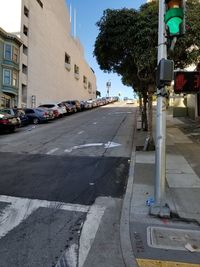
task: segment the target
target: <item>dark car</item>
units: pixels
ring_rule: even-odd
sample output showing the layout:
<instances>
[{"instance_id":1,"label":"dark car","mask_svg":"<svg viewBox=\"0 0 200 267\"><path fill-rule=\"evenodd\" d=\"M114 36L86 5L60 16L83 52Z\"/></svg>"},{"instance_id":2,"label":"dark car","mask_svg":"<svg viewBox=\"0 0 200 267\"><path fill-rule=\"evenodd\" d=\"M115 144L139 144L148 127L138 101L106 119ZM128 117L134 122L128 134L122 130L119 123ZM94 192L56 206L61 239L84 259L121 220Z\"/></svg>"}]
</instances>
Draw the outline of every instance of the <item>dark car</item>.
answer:
<instances>
[{"instance_id":1,"label":"dark car","mask_svg":"<svg viewBox=\"0 0 200 267\"><path fill-rule=\"evenodd\" d=\"M21 122L21 126L25 126L29 124L29 119L27 115L25 113L23 109L18 108L14 108L13 110L15 114L15 115L19 117Z\"/></svg>"},{"instance_id":2,"label":"dark car","mask_svg":"<svg viewBox=\"0 0 200 267\"><path fill-rule=\"evenodd\" d=\"M18 125L18 121L16 117L16 116L5 113L1 111L0 112L0 132L14 132L16 128Z\"/></svg>"},{"instance_id":3,"label":"dark car","mask_svg":"<svg viewBox=\"0 0 200 267\"><path fill-rule=\"evenodd\" d=\"M77 112L76 106L67 102L68 101L63 101L62 104L64 104L67 111L67 113L70 113L68 114L73 113Z\"/></svg>"},{"instance_id":4,"label":"dark car","mask_svg":"<svg viewBox=\"0 0 200 267\"><path fill-rule=\"evenodd\" d=\"M11 115L16 118L17 122L17 123L16 127L20 127L21 126L21 122L20 118L15 112L13 108L2 108L4 109L0 109L0 113L1 112Z\"/></svg>"},{"instance_id":5,"label":"dark car","mask_svg":"<svg viewBox=\"0 0 200 267\"><path fill-rule=\"evenodd\" d=\"M44 122L47 122L52 119L52 115L50 111L48 109L36 108L25 108L24 111L29 120L30 123L36 124Z\"/></svg>"},{"instance_id":6,"label":"dark car","mask_svg":"<svg viewBox=\"0 0 200 267\"><path fill-rule=\"evenodd\" d=\"M81 105L79 101L77 100L66 100L68 101L64 101L75 106L77 110L77 111L81 111Z\"/></svg>"}]
</instances>

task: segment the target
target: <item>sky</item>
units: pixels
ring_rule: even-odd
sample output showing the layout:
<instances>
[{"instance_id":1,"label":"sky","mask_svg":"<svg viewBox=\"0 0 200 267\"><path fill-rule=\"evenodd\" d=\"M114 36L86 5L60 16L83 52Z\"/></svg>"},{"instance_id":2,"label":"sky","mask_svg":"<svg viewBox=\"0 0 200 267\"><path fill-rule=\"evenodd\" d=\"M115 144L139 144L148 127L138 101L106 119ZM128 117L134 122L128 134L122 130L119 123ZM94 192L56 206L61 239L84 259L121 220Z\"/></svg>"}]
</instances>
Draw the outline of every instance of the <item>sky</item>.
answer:
<instances>
[{"instance_id":1,"label":"sky","mask_svg":"<svg viewBox=\"0 0 200 267\"><path fill-rule=\"evenodd\" d=\"M93 54L94 46L95 41L98 34L98 29L95 23L102 17L104 9L112 9L131 8L138 9L142 4L146 3L146 0L65 0L69 9L70 4L71 5L72 15L74 12L74 8L76 11L76 37L80 39L81 43L83 46L85 54L85 58L87 62L94 71L97 79L97 90L101 92L101 97L105 97L107 94L107 90L106 83L109 81L111 85L109 92L109 96L117 96L120 94L120 98L127 97L132 98L134 97L132 88L123 85L120 77L116 74L109 74L102 71L99 66ZM72 17L72 24L73 26L73 15ZM72 33L74 32L72 27Z\"/></svg>"}]
</instances>

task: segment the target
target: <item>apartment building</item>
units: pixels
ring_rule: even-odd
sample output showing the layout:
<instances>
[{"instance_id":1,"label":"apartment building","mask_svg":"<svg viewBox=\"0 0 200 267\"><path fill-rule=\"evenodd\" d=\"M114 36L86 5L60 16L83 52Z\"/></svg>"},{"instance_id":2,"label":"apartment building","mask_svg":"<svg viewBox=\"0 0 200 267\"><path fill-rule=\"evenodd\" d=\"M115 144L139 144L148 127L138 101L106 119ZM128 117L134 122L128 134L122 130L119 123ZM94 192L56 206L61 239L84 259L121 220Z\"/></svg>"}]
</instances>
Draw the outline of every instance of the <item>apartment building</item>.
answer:
<instances>
[{"instance_id":1,"label":"apartment building","mask_svg":"<svg viewBox=\"0 0 200 267\"><path fill-rule=\"evenodd\" d=\"M20 61L19 91L18 106L25 106L34 107L42 103L50 101L58 101L70 99L87 99L96 97L96 78L93 71L85 60L83 48L79 40L71 35L71 30L70 19L65 0L0 0L0 26L9 33L16 34L22 41Z\"/></svg>"},{"instance_id":2,"label":"apartment building","mask_svg":"<svg viewBox=\"0 0 200 267\"><path fill-rule=\"evenodd\" d=\"M21 40L15 35L10 34L6 32L1 28L0 29L0 108L5 107L15 106L18 104L19 92L19 71L20 65L19 61L20 57L20 47L22 44Z\"/></svg>"}]
</instances>

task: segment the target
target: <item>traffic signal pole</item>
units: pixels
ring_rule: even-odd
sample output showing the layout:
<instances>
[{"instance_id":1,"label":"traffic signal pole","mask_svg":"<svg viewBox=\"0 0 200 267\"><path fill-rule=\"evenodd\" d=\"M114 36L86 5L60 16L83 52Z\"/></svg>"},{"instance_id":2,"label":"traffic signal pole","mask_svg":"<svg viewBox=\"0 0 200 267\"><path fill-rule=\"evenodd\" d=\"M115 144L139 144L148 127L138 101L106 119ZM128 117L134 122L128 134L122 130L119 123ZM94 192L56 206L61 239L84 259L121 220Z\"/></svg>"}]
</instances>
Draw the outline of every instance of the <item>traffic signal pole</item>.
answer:
<instances>
[{"instance_id":1,"label":"traffic signal pole","mask_svg":"<svg viewBox=\"0 0 200 267\"><path fill-rule=\"evenodd\" d=\"M155 203L151 206L150 210L150 214L165 217L171 215L168 207L166 204L165 190L166 178L166 95L167 97L165 85L161 88L157 88L157 101L156 124L156 165L155 188ZM167 47L165 33L164 15L165 13L165 0L159 0L159 16L158 39L158 65L161 59L167 59Z\"/></svg>"}]
</instances>

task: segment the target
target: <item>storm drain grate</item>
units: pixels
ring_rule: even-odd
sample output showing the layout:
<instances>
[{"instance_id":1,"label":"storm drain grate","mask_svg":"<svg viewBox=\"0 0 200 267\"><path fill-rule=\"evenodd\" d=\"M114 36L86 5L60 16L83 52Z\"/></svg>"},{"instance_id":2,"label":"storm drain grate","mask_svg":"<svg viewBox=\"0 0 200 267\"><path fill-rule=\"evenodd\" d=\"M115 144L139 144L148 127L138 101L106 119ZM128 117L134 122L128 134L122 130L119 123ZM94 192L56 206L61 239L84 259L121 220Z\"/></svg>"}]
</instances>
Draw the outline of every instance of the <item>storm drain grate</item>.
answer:
<instances>
[{"instance_id":1,"label":"storm drain grate","mask_svg":"<svg viewBox=\"0 0 200 267\"><path fill-rule=\"evenodd\" d=\"M170 228L160 227L151 227L151 226L147 228L147 240L148 246L155 248L165 249L180 250L188 250L184 247L188 244L192 245L190 246L196 250L194 251L200 252L200 231L195 230L181 229Z\"/></svg>"}]
</instances>

